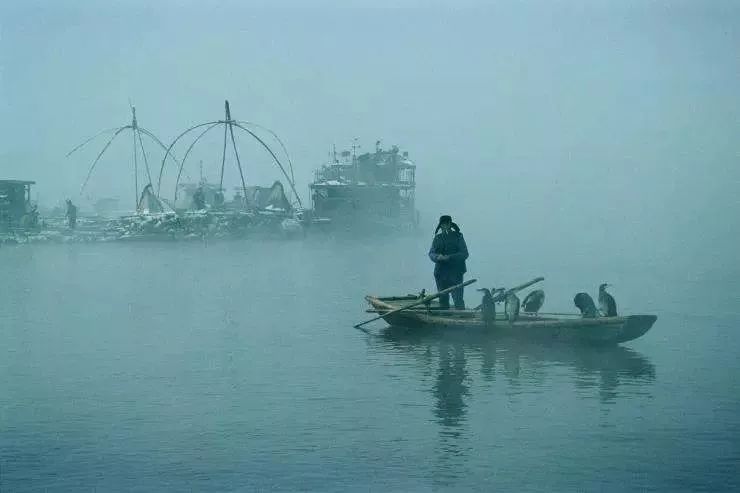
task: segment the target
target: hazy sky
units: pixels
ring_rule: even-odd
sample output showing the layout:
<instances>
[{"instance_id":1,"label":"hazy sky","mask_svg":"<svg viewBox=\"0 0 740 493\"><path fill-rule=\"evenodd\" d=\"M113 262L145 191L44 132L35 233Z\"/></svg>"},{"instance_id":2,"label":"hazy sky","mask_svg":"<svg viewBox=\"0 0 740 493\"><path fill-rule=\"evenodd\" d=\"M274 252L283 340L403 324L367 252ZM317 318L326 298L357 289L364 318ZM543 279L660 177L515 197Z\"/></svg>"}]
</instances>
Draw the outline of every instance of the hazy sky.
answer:
<instances>
[{"instance_id":1,"label":"hazy sky","mask_svg":"<svg viewBox=\"0 0 740 493\"><path fill-rule=\"evenodd\" d=\"M0 5L0 176L36 180L40 202L51 204L76 194L101 142L66 160L64 153L97 130L129 123L129 98L137 107L140 123L168 142L192 124L222 117L224 99L230 99L234 117L267 125L283 138L295 163L298 188L305 200L313 168L323 163L332 144L345 149L356 136L367 151L377 139L409 151L418 166L418 203L431 224L439 212L450 212L469 225L503 234L558 243L563 237L580 238L588 247L608 243L692 256L716 256L733 268L740 220L740 138L740 2L577 1L561 2L406 1L178 2L98 1L34 2L9 0ZM86 191L92 199L113 194L134 202L129 138L112 146ZM268 184L279 176L269 160L243 140L248 182ZM198 150L208 175L216 178L221 136L215 135ZM227 176L229 185L237 185L234 173ZM157 167L162 156L151 149Z\"/></svg>"}]
</instances>

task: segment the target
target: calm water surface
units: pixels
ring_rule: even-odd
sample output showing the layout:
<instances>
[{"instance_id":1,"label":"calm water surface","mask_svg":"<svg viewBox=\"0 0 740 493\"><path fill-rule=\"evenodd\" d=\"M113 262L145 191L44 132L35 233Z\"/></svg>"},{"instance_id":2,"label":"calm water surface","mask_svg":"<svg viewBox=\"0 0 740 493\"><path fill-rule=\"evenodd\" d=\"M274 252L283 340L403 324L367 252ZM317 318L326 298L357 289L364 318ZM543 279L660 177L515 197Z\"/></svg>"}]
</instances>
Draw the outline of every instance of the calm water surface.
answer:
<instances>
[{"instance_id":1,"label":"calm water surface","mask_svg":"<svg viewBox=\"0 0 740 493\"><path fill-rule=\"evenodd\" d=\"M619 347L597 349L512 342L479 335L420 333L386 330L376 322L368 335L351 327L366 316L362 298L365 293L393 294L432 288L431 264L425 257L427 238L367 242L341 240L278 242L71 245L4 248L0 251L0 491L306 490L325 491L369 490L406 491L452 490L559 491L587 490L726 491L740 488L740 320L736 282L646 266L573 265L548 259L526 264L523 257L482 259L473 241L470 270L487 285L514 284L542 274L548 296L546 309L571 311L572 295L608 279L622 311L657 313L659 321L645 337ZM477 293L467 290L467 303L477 302Z\"/></svg>"}]
</instances>

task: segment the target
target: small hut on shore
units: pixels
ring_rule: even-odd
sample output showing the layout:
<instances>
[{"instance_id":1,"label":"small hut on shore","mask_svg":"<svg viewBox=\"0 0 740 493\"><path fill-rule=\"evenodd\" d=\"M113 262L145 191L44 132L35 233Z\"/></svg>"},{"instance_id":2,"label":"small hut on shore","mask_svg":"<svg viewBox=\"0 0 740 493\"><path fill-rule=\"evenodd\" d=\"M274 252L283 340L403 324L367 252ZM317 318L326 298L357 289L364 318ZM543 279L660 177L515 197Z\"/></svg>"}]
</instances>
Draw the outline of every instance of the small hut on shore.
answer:
<instances>
[{"instance_id":1,"label":"small hut on shore","mask_svg":"<svg viewBox=\"0 0 740 493\"><path fill-rule=\"evenodd\" d=\"M35 214L35 210L31 203L31 185L35 185L35 181L17 180L0 180L0 230L9 230L31 226L30 222L34 220Z\"/></svg>"}]
</instances>

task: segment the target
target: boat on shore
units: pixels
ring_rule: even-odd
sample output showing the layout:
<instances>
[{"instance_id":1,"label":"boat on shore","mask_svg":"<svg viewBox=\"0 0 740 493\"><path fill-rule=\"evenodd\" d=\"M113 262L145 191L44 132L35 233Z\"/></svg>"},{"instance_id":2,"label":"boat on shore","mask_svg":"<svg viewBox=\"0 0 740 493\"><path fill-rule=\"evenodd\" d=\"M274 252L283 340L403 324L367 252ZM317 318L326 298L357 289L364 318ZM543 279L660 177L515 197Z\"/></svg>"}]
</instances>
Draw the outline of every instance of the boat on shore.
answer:
<instances>
[{"instance_id":1,"label":"boat on shore","mask_svg":"<svg viewBox=\"0 0 740 493\"><path fill-rule=\"evenodd\" d=\"M488 324L482 319L481 311L472 309L458 310L441 310L437 302L399 310L421 299L416 295L382 297L369 295L365 297L371 307L368 312L375 313L393 327L402 327L418 330L433 330L488 331L497 335L532 340L554 340L598 344L616 344L636 339L648 332L658 318L654 315L634 315L610 317L585 318L578 314L553 314L541 313L537 315L522 313L518 319L511 323L505 317L505 313L497 314L496 320Z\"/></svg>"}]
</instances>

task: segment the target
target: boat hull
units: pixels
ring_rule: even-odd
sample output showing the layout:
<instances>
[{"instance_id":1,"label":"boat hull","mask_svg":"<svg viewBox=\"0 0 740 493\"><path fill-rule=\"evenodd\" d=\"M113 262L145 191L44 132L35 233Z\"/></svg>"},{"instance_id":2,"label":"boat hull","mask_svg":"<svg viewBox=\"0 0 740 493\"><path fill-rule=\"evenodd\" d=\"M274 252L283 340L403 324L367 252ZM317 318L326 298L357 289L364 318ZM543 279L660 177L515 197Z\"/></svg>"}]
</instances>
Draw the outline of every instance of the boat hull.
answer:
<instances>
[{"instance_id":1,"label":"boat hull","mask_svg":"<svg viewBox=\"0 0 740 493\"><path fill-rule=\"evenodd\" d=\"M390 326L434 330L444 329L455 330L483 330L497 335L534 340L558 340L570 342L581 342L599 344L612 344L626 342L640 337L650 330L657 319L656 315L633 315L617 317L582 318L577 316L563 317L528 316L524 315L512 324L501 318L487 325L481 318L481 313L473 310L463 310L453 313L437 314L435 310L419 309L412 309L394 313L387 313L408 303L400 301L404 297L393 299L368 296L365 298L373 308Z\"/></svg>"}]
</instances>

